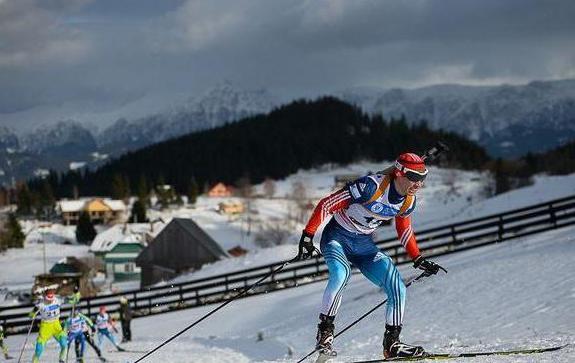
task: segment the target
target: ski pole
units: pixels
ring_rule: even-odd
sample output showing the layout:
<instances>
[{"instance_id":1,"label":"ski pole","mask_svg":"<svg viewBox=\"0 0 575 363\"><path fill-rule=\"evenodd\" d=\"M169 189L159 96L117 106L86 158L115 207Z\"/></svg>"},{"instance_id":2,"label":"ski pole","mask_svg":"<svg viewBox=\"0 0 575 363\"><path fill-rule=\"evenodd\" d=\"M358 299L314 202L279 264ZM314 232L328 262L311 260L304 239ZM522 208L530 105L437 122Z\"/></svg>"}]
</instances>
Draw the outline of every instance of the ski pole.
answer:
<instances>
[{"instance_id":1,"label":"ski pole","mask_svg":"<svg viewBox=\"0 0 575 363\"><path fill-rule=\"evenodd\" d=\"M238 298L246 294L251 290L262 282L269 277L280 271L288 265L292 263L300 260L300 254L291 260L285 262L271 272L267 274L251 285L245 288L239 293L235 296L229 299L220 305L192 323L185 328L181 330L168 339L163 342L159 345L135 361L134 363L138 363L181 335L221 309Z\"/></svg>"},{"instance_id":2,"label":"ski pole","mask_svg":"<svg viewBox=\"0 0 575 363\"><path fill-rule=\"evenodd\" d=\"M387 302L388 300L387 298L381 302L370 310L354 321L348 325L334 336L334 340L336 338L345 332L365 318ZM426 272L422 272L422 273L409 281L405 286L408 287L413 283L421 279L430 275ZM296 362L300 363L318 351L318 349L316 348L305 356Z\"/></svg>"},{"instance_id":3,"label":"ski pole","mask_svg":"<svg viewBox=\"0 0 575 363\"><path fill-rule=\"evenodd\" d=\"M36 317L39 312L39 310L37 310L33 315L31 318L32 322L31 320L30 326L28 330L28 332L22 347L19 355L18 362L19 363L21 362L22 356L26 346L27 342L32 330L34 323Z\"/></svg>"}]
</instances>

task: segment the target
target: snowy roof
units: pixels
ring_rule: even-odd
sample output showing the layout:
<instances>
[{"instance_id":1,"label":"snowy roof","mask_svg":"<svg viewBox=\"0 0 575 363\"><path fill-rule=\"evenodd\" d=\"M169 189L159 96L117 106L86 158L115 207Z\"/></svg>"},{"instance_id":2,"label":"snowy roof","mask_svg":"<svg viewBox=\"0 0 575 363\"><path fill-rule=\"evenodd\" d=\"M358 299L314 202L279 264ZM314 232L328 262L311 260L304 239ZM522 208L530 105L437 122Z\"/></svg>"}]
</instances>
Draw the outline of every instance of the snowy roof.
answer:
<instances>
[{"instance_id":1,"label":"snowy roof","mask_svg":"<svg viewBox=\"0 0 575 363\"><path fill-rule=\"evenodd\" d=\"M59 201L57 204L59 210L63 212L72 212L81 210L84 206L86 202L85 200L62 200L64 201Z\"/></svg>"},{"instance_id":2,"label":"snowy roof","mask_svg":"<svg viewBox=\"0 0 575 363\"><path fill-rule=\"evenodd\" d=\"M103 199L103 202L109 206L112 210L126 210L126 206L124 202L121 200Z\"/></svg>"},{"instance_id":3,"label":"snowy roof","mask_svg":"<svg viewBox=\"0 0 575 363\"><path fill-rule=\"evenodd\" d=\"M146 244L146 240L144 236L147 234L151 237L155 237L163 228L166 225L162 222L155 222L153 225L153 231L150 223L141 223L121 224L115 225L97 235L91 245L90 250L92 252L107 252L112 250L119 242L137 242Z\"/></svg>"},{"instance_id":4,"label":"snowy roof","mask_svg":"<svg viewBox=\"0 0 575 363\"><path fill-rule=\"evenodd\" d=\"M58 201L57 206L58 210L62 212L76 212L80 211L85 208L85 205L91 201L99 199L111 209L115 211L122 211L126 210L126 206L124 202L120 200L116 200L105 198L82 198L77 200L64 200Z\"/></svg>"}]
</instances>

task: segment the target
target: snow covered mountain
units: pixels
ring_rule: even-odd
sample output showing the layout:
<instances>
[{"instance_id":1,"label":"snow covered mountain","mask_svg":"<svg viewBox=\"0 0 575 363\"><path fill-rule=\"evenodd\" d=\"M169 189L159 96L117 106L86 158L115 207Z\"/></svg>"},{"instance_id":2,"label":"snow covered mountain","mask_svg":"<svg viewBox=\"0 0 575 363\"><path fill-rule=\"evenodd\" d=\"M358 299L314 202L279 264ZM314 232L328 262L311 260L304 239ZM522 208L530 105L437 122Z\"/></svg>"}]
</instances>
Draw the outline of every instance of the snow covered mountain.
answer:
<instances>
[{"instance_id":1,"label":"snow covered mountain","mask_svg":"<svg viewBox=\"0 0 575 363\"><path fill-rule=\"evenodd\" d=\"M265 90L245 90L226 81L199 96L191 98L180 94L152 96L146 94L142 99L123 105L120 110L109 110L103 113L89 113L85 118L77 112L56 123L50 123L23 135L4 127L0 127L0 183L29 177L49 169L67 170L73 165L97 166L106 158L192 132L216 127L248 116L268 112L281 102ZM575 80L537 81L522 86L483 86L439 85L415 89L381 89L373 87L356 87L332 93L336 97L359 106L369 113L382 113L387 117L406 117L408 122L426 121L431 128L454 131L467 136L483 145L491 154L509 157L524 155L527 151L538 152L557 146L575 137ZM2 114L2 120L25 123L14 115L9 118ZM99 131L86 120L109 126ZM32 120L39 120L36 113Z\"/></svg>"},{"instance_id":2,"label":"snow covered mountain","mask_svg":"<svg viewBox=\"0 0 575 363\"><path fill-rule=\"evenodd\" d=\"M58 122L55 126L40 127L32 133L28 134L21 138L21 142L23 149L33 153L48 152L52 151L64 154L70 154L85 151L94 151L97 147L94 137L90 131L77 122L72 120Z\"/></svg>"},{"instance_id":3,"label":"snow covered mountain","mask_svg":"<svg viewBox=\"0 0 575 363\"><path fill-rule=\"evenodd\" d=\"M408 121L413 123L425 120L432 129L445 129L463 134L485 146L492 155L511 156L519 156L529 151L538 152L563 144L575 137L575 80L563 80L559 81L535 81L526 85L514 86L482 86L440 85L414 89L392 89L388 90L374 89L351 89L337 92L336 96L362 107L366 112L382 114L386 117L400 118L403 114Z\"/></svg>"},{"instance_id":4,"label":"snow covered mountain","mask_svg":"<svg viewBox=\"0 0 575 363\"><path fill-rule=\"evenodd\" d=\"M109 157L118 156L125 152L192 132L212 128L256 114L268 112L279 103L265 90L245 90L237 87L228 82L223 82L196 98L190 98L160 111L141 117L130 118L131 114L127 114L108 127L99 132L87 124L74 120L60 121L54 124L43 125L28 133L19 136L7 128L0 128L0 182L10 182L12 178L21 179L45 173L50 169L67 170L81 165L89 167L98 166Z\"/></svg>"},{"instance_id":5,"label":"snow covered mountain","mask_svg":"<svg viewBox=\"0 0 575 363\"><path fill-rule=\"evenodd\" d=\"M98 135L97 140L100 147L109 152L119 152L138 148L192 132L217 127L256 114L268 112L279 103L265 90L244 90L236 87L228 81L218 85L197 98L192 98L185 102L166 111L133 120L121 119Z\"/></svg>"},{"instance_id":6,"label":"snow covered mountain","mask_svg":"<svg viewBox=\"0 0 575 363\"><path fill-rule=\"evenodd\" d=\"M14 133L7 128L5 127L0 127L0 149L5 152L10 152L19 148L19 142L18 138L15 133Z\"/></svg>"}]
</instances>

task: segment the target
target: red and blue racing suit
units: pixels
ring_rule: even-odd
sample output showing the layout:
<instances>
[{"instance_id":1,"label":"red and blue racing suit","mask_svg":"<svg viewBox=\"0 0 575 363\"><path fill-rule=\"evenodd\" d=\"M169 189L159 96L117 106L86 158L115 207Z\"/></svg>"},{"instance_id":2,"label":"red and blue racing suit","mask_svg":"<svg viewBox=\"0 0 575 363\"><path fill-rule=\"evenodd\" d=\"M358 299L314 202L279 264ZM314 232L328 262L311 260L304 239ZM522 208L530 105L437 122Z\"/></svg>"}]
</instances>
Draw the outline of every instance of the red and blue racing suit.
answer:
<instances>
[{"instance_id":1,"label":"red and blue racing suit","mask_svg":"<svg viewBox=\"0 0 575 363\"><path fill-rule=\"evenodd\" d=\"M387 325L401 325L405 306L406 289L400 275L391 258L380 251L374 243L372 233L387 220L394 218L398 237L412 259L420 255L409 217L416 207L416 196L403 196L398 193L390 176L379 174L370 174L355 181L344 188L321 200L316 207L305 229L306 234L313 235L324 221L333 215L332 219L326 224L321 237L320 248L329 270L329 280L322 299L321 313L328 316L335 316L341 302L343 292L351 275L351 264L355 265L363 275L386 292L388 299L386 314Z\"/></svg>"}]
</instances>

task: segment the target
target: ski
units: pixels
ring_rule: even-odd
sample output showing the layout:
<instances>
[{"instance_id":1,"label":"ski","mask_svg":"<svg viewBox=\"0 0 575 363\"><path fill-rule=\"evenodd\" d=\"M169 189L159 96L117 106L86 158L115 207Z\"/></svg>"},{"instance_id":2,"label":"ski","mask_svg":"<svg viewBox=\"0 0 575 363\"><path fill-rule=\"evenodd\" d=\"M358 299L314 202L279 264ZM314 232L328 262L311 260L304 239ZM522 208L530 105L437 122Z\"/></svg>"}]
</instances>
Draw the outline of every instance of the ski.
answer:
<instances>
[{"instance_id":1,"label":"ski","mask_svg":"<svg viewBox=\"0 0 575 363\"><path fill-rule=\"evenodd\" d=\"M447 353L428 353L422 356L414 357L405 357L382 359L355 361L349 363L367 363L390 362L403 362L429 360L445 360L457 358L466 358L484 356L504 355L527 354L534 354L555 351L562 349L568 346L569 344L545 348L524 349L480 352Z\"/></svg>"}]
</instances>

